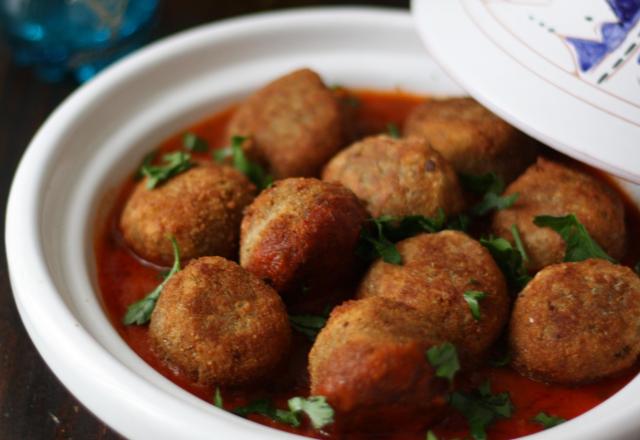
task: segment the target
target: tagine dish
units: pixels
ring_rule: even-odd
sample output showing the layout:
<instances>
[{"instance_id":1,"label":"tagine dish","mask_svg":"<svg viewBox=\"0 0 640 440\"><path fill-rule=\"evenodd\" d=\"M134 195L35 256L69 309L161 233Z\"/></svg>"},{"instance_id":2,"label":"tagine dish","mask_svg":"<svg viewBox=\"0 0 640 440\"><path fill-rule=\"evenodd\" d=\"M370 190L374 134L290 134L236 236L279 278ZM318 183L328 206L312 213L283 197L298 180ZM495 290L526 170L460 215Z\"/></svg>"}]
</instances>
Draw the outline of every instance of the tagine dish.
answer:
<instances>
[{"instance_id":1,"label":"tagine dish","mask_svg":"<svg viewBox=\"0 0 640 440\"><path fill-rule=\"evenodd\" d=\"M640 280L638 276L640 212L611 178L555 152L520 132L470 98L421 96L402 91L359 90L326 83L313 70L301 69L277 78L237 104L185 129L158 145L122 185L106 219L100 217L94 248L102 304L117 332L148 364L181 387L217 407L271 427L311 437L334 439L508 439L550 429L587 411L613 395L636 375L640 343Z\"/></svg>"}]
</instances>

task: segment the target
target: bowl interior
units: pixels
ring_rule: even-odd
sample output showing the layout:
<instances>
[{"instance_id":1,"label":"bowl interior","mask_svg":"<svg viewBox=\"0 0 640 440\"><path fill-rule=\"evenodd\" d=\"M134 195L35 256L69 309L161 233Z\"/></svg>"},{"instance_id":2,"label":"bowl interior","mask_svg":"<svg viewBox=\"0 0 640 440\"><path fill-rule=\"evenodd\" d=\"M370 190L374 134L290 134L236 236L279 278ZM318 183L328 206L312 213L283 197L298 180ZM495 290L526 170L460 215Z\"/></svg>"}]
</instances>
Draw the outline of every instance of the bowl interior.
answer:
<instances>
[{"instance_id":1,"label":"bowl interior","mask_svg":"<svg viewBox=\"0 0 640 440\"><path fill-rule=\"evenodd\" d=\"M118 335L109 322L100 303L95 274L94 241L95 227L122 181L133 172L142 157L165 138L234 102L272 78L304 65L319 71L327 83L362 88L399 89L434 95L455 95L464 93L427 57L406 13L363 9L327 9L262 15L199 28L155 44L111 68L77 92L56 111L33 140L16 176L9 204L7 223L7 249L16 301L28 331L49 365L66 386L93 412L127 437L180 438L208 438L213 433L236 438L285 438L293 436L252 423L222 411L180 389L143 362ZM596 430L608 417L615 419L624 415L618 408L629 408L629 397L640 390L640 383L635 379L624 391L579 419ZM543 438L566 438L579 432L569 422ZM639 202L638 186L626 185ZM620 431L613 434L628 435L638 431Z\"/></svg>"}]
</instances>

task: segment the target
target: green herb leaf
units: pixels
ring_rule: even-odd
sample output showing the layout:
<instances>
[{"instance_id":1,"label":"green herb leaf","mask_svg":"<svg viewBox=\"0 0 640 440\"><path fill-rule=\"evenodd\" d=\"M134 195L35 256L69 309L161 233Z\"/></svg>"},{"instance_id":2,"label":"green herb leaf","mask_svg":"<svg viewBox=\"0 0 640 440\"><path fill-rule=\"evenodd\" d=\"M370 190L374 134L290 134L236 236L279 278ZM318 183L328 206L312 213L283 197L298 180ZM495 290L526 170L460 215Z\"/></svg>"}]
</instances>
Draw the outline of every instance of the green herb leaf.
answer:
<instances>
[{"instance_id":1,"label":"green herb leaf","mask_svg":"<svg viewBox=\"0 0 640 440\"><path fill-rule=\"evenodd\" d=\"M163 154L162 159L163 165L153 165L149 162L143 163L139 171L139 173L147 178L146 187L149 189L153 189L159 184L169 179L174 176L187 170L194 165L191 161L191 155L182 151L177 151L171 153Z\"/></svg>"},{"instance_id":2,"label":"green herb leaf","mask_svg":"<svg viewBox=\"0 0 640 440\"><path fill-rule=\"evenodd\" d=\"M513 238L516 245L516 248L520 254L523 264L525 267L529 260L529 258L527 254L522 241L521 236L516 224L513 224L510 229L511 229L511 233Z\"/></svg>"},{"instance_id":3,"label":"green herb leaf","mask_svg":"<svg viewBox=\"0 0 640 440\"><path fill-rule=\"evenodd\" d=\"M368 260L372 260L380 256L385 262L398 265L402 264L402 259L394 243L426 231L431 233L440 231L444 229L446 224L446 216L443 210L439 209L435 217L431 218L420 215L414 215L402 217L395 217L386 215L369 220L376 226L373 231L367 226L364 227L360 235L360 239L357 252L360 256Z\"/></svg>"},{"instance_id":4,"label":"green herb leaf","mask_svg":"<svg viewBox=\"0 0 640 440\"><path fill-rule=\"evenodd\" d=\"M480 320L480 309L479 300L486 298L486 293L482 291L473 290L469 290L464 292L463 296L469 307L472 315L475 320Z\"/></svg>"},{"instance_id":5,"label":"green herb leaf","mask_svg":"<svg viewBox=\"0 0 640 440\"><path fill-rule=\"evenodd\" d=\"M174 261L172 268L165 278L155 289L142 299L128 306L127 311L123 319L123 325L143 325L149 322L152 313L155 307L157 301L165 285L172 276L179 271L181 267L180 262L180 251L175 237L171 236L169 238L173 247Z\"/></svg>"},{"instance_id":6,"label":"green herb leaf","mask_svg":"<svg viewBox=\"0 0 640 440\"><path fill-rule=\"evenodd\" d=\"M483 216L494 210L499 210L506 209L512 206L520 195L516 193L509 195L501 195L505 188L504 181L494 173L489 173L482 175L476 175L460 174L459 179L464 189L475 194L482 196L482 200L477 204L471 208L470 213L474 216Z\"/></svg>"},{"instance_id":7,"label":"green herb leaf","mask_svg":"<svg viewBox=\"0 0 640 440\"><path fill-rule=\"evenodd\" d=\"M508 365L511 361L511 356L509 352L505 352L505 353L498 357L494 358L489 361L490 365L494 367L503 367Z\"/></svg>"},{"instance_id":8,"label":"green herb leaf","mask_svg":"<svg viewBox=\"0 0 640 440\"><path fill-rule=\"evenodd\" d=\"M139 180L143 178L144 174L142 170L147 167L151 166L151 165L157 154L156 151L152 151L144 156L144 157L134 176L134 180Z\"/></svg>"},{"instance_id":9,"label":"green herb leaf","mask_svg":"<svg viewBox=\"0 0 640 440\"><path fill-rule=\"evenodd\" d=\"M260 399L252 402L245 406L237 408L232 411L237 415L245 417L251 414L259 414L270 418L273 420L296 427L300 426L299 413L305 413L309 418L314 429L320 429L334 421L334 411L323 396L312 396L308 398L298 397L291 398L288 402L289 410L284 410L276 408L271 401L264 399Z\"/></svg>"},{"instance_id":10,"label":"green herb leaf","mask_svg":"<svg viewBox=\"0 0 640 440\"><path fill-rule=\"evenodd\" d=\"M394 243L389 240L384 234L384 229L383 225L386 220L382 217L379 218L370 220L374 223L375 229L373 233L367 225L363 226L360 235L358 245L355 253L367 261L373 260L379 257L389 264L402 265L402 258Z\"/></svg>"},{"instance_id":11,"label":"green herb leaf","mask_svg":"<svg viewBox=\"0 0 640 440\"><path fill-rule=\"evenodd\" d=\"M220 388L216 387L214 398L213 402L215 406L221 409L224 409L223 399L221 393Z\"/></svg>"},{"instance_id":12,"label":"green herb leaf","mask_svg":"<svg viewBox=\"0 0 640 440\"><path fill-rule=\"evenodd\" d=\"M334 422L334 411L327 402L325 396L312 396L307 398L299 397L295 397L288 400L288 406L292 413L297 414L301 412L305 413L309 418L313 427L318 430Z\"/></svg>"},{"instance_id":13,"label":"green herb leaf","mask_svg":"<svg viewBox=\"0 0 640 440\"><path fill-rule=\"evenodd\" d=\"M639 275L640 275L640 260L634 267L634 271Z\"/></svg>"},{"instance_id":14,"label":"green herb leaf","mask_svg":"<svg viewBox=\"0 0 640 440\"><path fill-rule=\"evenodd\" d=\"M182 141L183 145L188 151L197 152L206 152L209 147L207 141L192 132L186 132L183 136Z\"/></svg>"},{"instance_id":15,"label":"green herb leaf","mask_svg":"<svg viewBox=\"0 0 640 440\"><path fill-rule=\"evenodd\" d=\"M399 252L393 243L383 240L374 243L374 245L376 252L385 262L396 265L402 265L403 261L401 256Z\"/></svg>"},{"instance_id":16,"label":"green herb leaf","mask_svg":"<svg viewBox=\"0 0 640 440\"><path fill-rule=\"evenodd\" d=\"M545 430L556 426L565 422L566 422L566 419L548 414L544 412L539 412L532 420L532 421L541 425L542 425Z\"/></svg>"},{"instance_id":17,"label":"green herb leaf","mask_svg":"<svg viewBox=\"0 0 640 440\"><path fill-rule=\"evenodd\" d=\"M435 368L437 377L444 378L448 380L452 385L454 376L460 369L460 365L456 349L454 345L448 342L443 343L443 344L429 348L426 352L426 356L431 366Z\"/></svg>"},{"instance_id":18,"label":"green herb leaf","mask_svg":"<svg viewBox=\"0 0 640 440\"><path fill-rule=\"evenodd\" d=\"M297 331L303 334L311 341L315 341L317 335L327 322L327 317L318 315L289 315L289 320L293 328Z\"/></svg>"},{"instance_id":19,"label":"green herb leaf","mask_svg":"<svg viewBox=\"0 0 640 440\"><path fill-rule=\"evenodd\" d=\"M212 156L214 160L215 161L219 163L223 163L226 159L232 156L232 151L231 147L227 147L223 148L217 149L213 151Z\"/></svg>"},{"instance_id":20,"label":"green herb leaf","mask_svg":"<svg viewBox=\"0 0 640 440\"><path fill-rule=\"evenodd\" d=\"M459 179L461 184L466 191L479 195L483 195L487 193L492 193L499 194L503 192L505 188L504 181L493 172L482 175L459 174Z\"/></svg>"},{"instance_id":21,"label":"green herb leaf","mask_svg":"<svg viewBox=\"0 0 640 440\"><path fill-rule=\"evenodd\" d=\"M242 147L247 138L242 136L232 136L230 146L225 148L214 151L213 156L217 162L223 162L227 157L232 157L233 166L239 171L249 178L260 190L264 189L272 185L273 179L259 164L248 159Z\"/></svg>"},{"instance_id":22,"label":"green herb leaf","mask_svg":"<svg viewBox=\"0 0 640 440\"><path fill-rule=\"evenodd\" d=\"M611 262L615 262L591 237L585 227L582 225L574 214L570 214L562 217L546 216L538 216L534 218L534 222L537 226L550 228L557 232L565 242L566 248L564 261L569 262L576 262L583 261L590 258L598 258L607 260Z\"/></svg>"},{"instance_id":23,"label":"green herb leaf","mask_svg":"<svg viewBox=\"0 0 640 440\"><path fill-rule=\"evenodd\" d=\"M275 421L296 427L300 426L300 422L296 414L290 411L286 410L277 409L271 401L266 399L260 399L252 402L245 406L234 409L233 413L240 416L245 417L252 414L257 414L265 416Z\"/></svg>"},{"instance_id":24,"label":"green herb leaf","mask_svg":"<svg viewBox=\"0 0 640 440\"><path fill-rule=\"evenodd\" d=\"M531 279L527 272L520 252L512 246L510 242L503 238L488 237L490 238L480 238L480 243L487 248L504 274L510 287L517 290L521 290Z\"/></svg>"},{"instance_id":25,"label":"green herb leaf","mask_svg":"<svg viewBox=\"0 0 640 440\"><path fill-rule=\"evenodd\" d=\"M464 214L458 214L448 220L445 229L462 231L463 232L467 232L469 229L471 223L471 219L468 215Z\"/></svg>"},{"instance_id":26,"label":"green herb leaf","mask_svg":"<svg viewBox=\"0 0 640 440\"><path fill-rule=\"evenodd\" d=\"M299 419L296 414L286 410L276 409L274 414L272 418L275 420L285 424L288 424L295 427L299 427L300 423Z\"/></svg>"},{"instance_id":27,"label":"green herb leaf","mask_svg":"<svg viewBox=\"0 0 640 440\"><path fill-rule=\"evenodd\" d=\"M441 231L445 228L446 220L446 216L443 210L439 209L435 217L431 218L420 215L412 215L399 218L387 216L381 217L377 219L382 225L384 235L392 241L396 242L416 235L424 232L433 233Z\"/></svg>"},{"instance_id":28,"label":"green herb leaf","mask_svg":"<svg viewBox=\"0 0 640 440\"><path fill-rule=\"evenodd\" d=\"M396 124L392 123L388 123L386 126L388 135L392 138L395 139L399 139L401 136L400 131Z\"/></svg>"},{"instance_id":29,"label":"green herb leaf","mask_svg":"<svg viewBox=\"0 0 640 440\"><path fill-rule=\"evenodd\" d=\"M425 440L438 440L438 438L433 431L429 430L426 435Z\"/></svg>"},{"instance_id":30,"label":"green herb leaf","mask_svg":"<svg viewBox=\"0 0 640 440\"><path fill-rule=\"evenodd\" d=\"M475 216L483 216L494 210L501 210L509 208L515 203L520 194L516 193L510 195L502 196L492 192L487 192L480 202L471 208L470 213Z\"/></svg>"},{"instance_id":31,"label":"green herb leaf","mask_svg":"<svg viewBox=\"0 0 640 440\"><path fill-rule=\"evenodd\" d=\"M472 437L476 440L487 440L486 429L489 425L498 420L511 417L514 409L508 392L492 395L489 382L488 381L470 393L460 392L455 392L451 394L449 400L451 405L462 414L467 419Z\"/></svg>"}]
</instances>

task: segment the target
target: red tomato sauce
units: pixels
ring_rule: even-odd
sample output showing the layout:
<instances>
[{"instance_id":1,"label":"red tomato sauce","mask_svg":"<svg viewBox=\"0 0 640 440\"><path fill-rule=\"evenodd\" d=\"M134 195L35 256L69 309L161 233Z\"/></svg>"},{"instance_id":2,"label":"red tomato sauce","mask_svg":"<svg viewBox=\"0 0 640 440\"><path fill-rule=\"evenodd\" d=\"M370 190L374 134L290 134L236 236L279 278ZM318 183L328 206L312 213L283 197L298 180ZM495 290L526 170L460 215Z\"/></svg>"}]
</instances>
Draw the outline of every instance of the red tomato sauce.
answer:
<instances>
[{"instance_id":1,"label":"red tomato sauce","mask_svg":"<svg viewBox=\"0 0 640 440\"><path fill-rule=\"evenodd\" d=\"M127 248L118 230L117 223L123 207L135 184L134 179L128 179L119 189L117 198L97 229L95 244L98 280L104 308L115 328L130 347L152 367L181 387L208 402L212 402L215 390L192 382L187 376L168 365L153 352L147 326L124 326L121 321L128 305L142 298L159 284L164 269L142 261ZM493 440L513 438L541 431L542 427L530 420L541 411L567 419L574 418L601 403L626 385L637 374L637 368L619 377L576 388L544 384L527 379L508 367L487 367L468 373L461 382L478 384L489 378L493 393L508 391L515 408L513 417L495 423L487 431L488 437ZM221 389L225 408L231 409L259 398L270 398L280 408L286 408L286 400L292 396L308 396L307 355L311 345L305 337L294 331L292 349L287 365L266 385L242 389ZM357 103L355 107L357 131L361 136L386 131L389 122L401 127L408 113L426 98L401 92L356 91ZM279 429L317 438L352 439L424 440L425 430L407 432L401 428L392 434L346 434L335 432L330 428L324 433L316 432L307 424L294 428L257 415L249 417L254 421ZM228 142L224 137L224 129L234 109L230 108L216 114L187 129L206 140L212 149L226 146ZM466 419L450 409L442 421L431 428L439 439L460 438L468 435ZM628 243L640 243L640 213L628 196L621 192L627 213ZM182 131L159 145L159 152L182 149ZM640 258L640 249L631 245L624 263L633 266ZM319 304L296 304L296 309L320 312L322 308ZM615 186L613 181L594 170L575 164ZM542 153L557 159L570 161L549 150ZM195 153L196 158L207 159L208 154Z\"/></svg>"}]
</instances>

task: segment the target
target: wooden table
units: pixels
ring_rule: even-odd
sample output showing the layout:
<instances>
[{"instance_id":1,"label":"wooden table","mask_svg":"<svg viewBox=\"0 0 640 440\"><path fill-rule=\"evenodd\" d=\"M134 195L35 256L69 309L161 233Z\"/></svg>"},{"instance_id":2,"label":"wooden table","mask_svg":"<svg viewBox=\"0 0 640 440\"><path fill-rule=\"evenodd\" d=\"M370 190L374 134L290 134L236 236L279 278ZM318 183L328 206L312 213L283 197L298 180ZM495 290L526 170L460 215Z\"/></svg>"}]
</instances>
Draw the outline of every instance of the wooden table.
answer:
<instances>
[{"instance_id":1,"label":"wooden table","mask_svg":"<svg viewBox=\"0 0 640 440\"><path fill-rule=\"evenodd\" d=\"M18 315L11 293L6 264L6 255L2 252L0 270L0 439L117 439L121 437L96 418L65 389L44 363L28 337ZM71 80L56 84L47 84L37 81L30 71L12 65L6 47L0 47L0 152L1 156L0 189L0 224L2 248L4 250L4 224L6 201L14 171L23 152L35 132L55 107L78 86ZM360 4L406 8L409 0L348 1L276 0L165 0L160 11L155 36L160 37L200 24L242 14L289 7L346 4Z\"/></svg>"}]
</instances>

